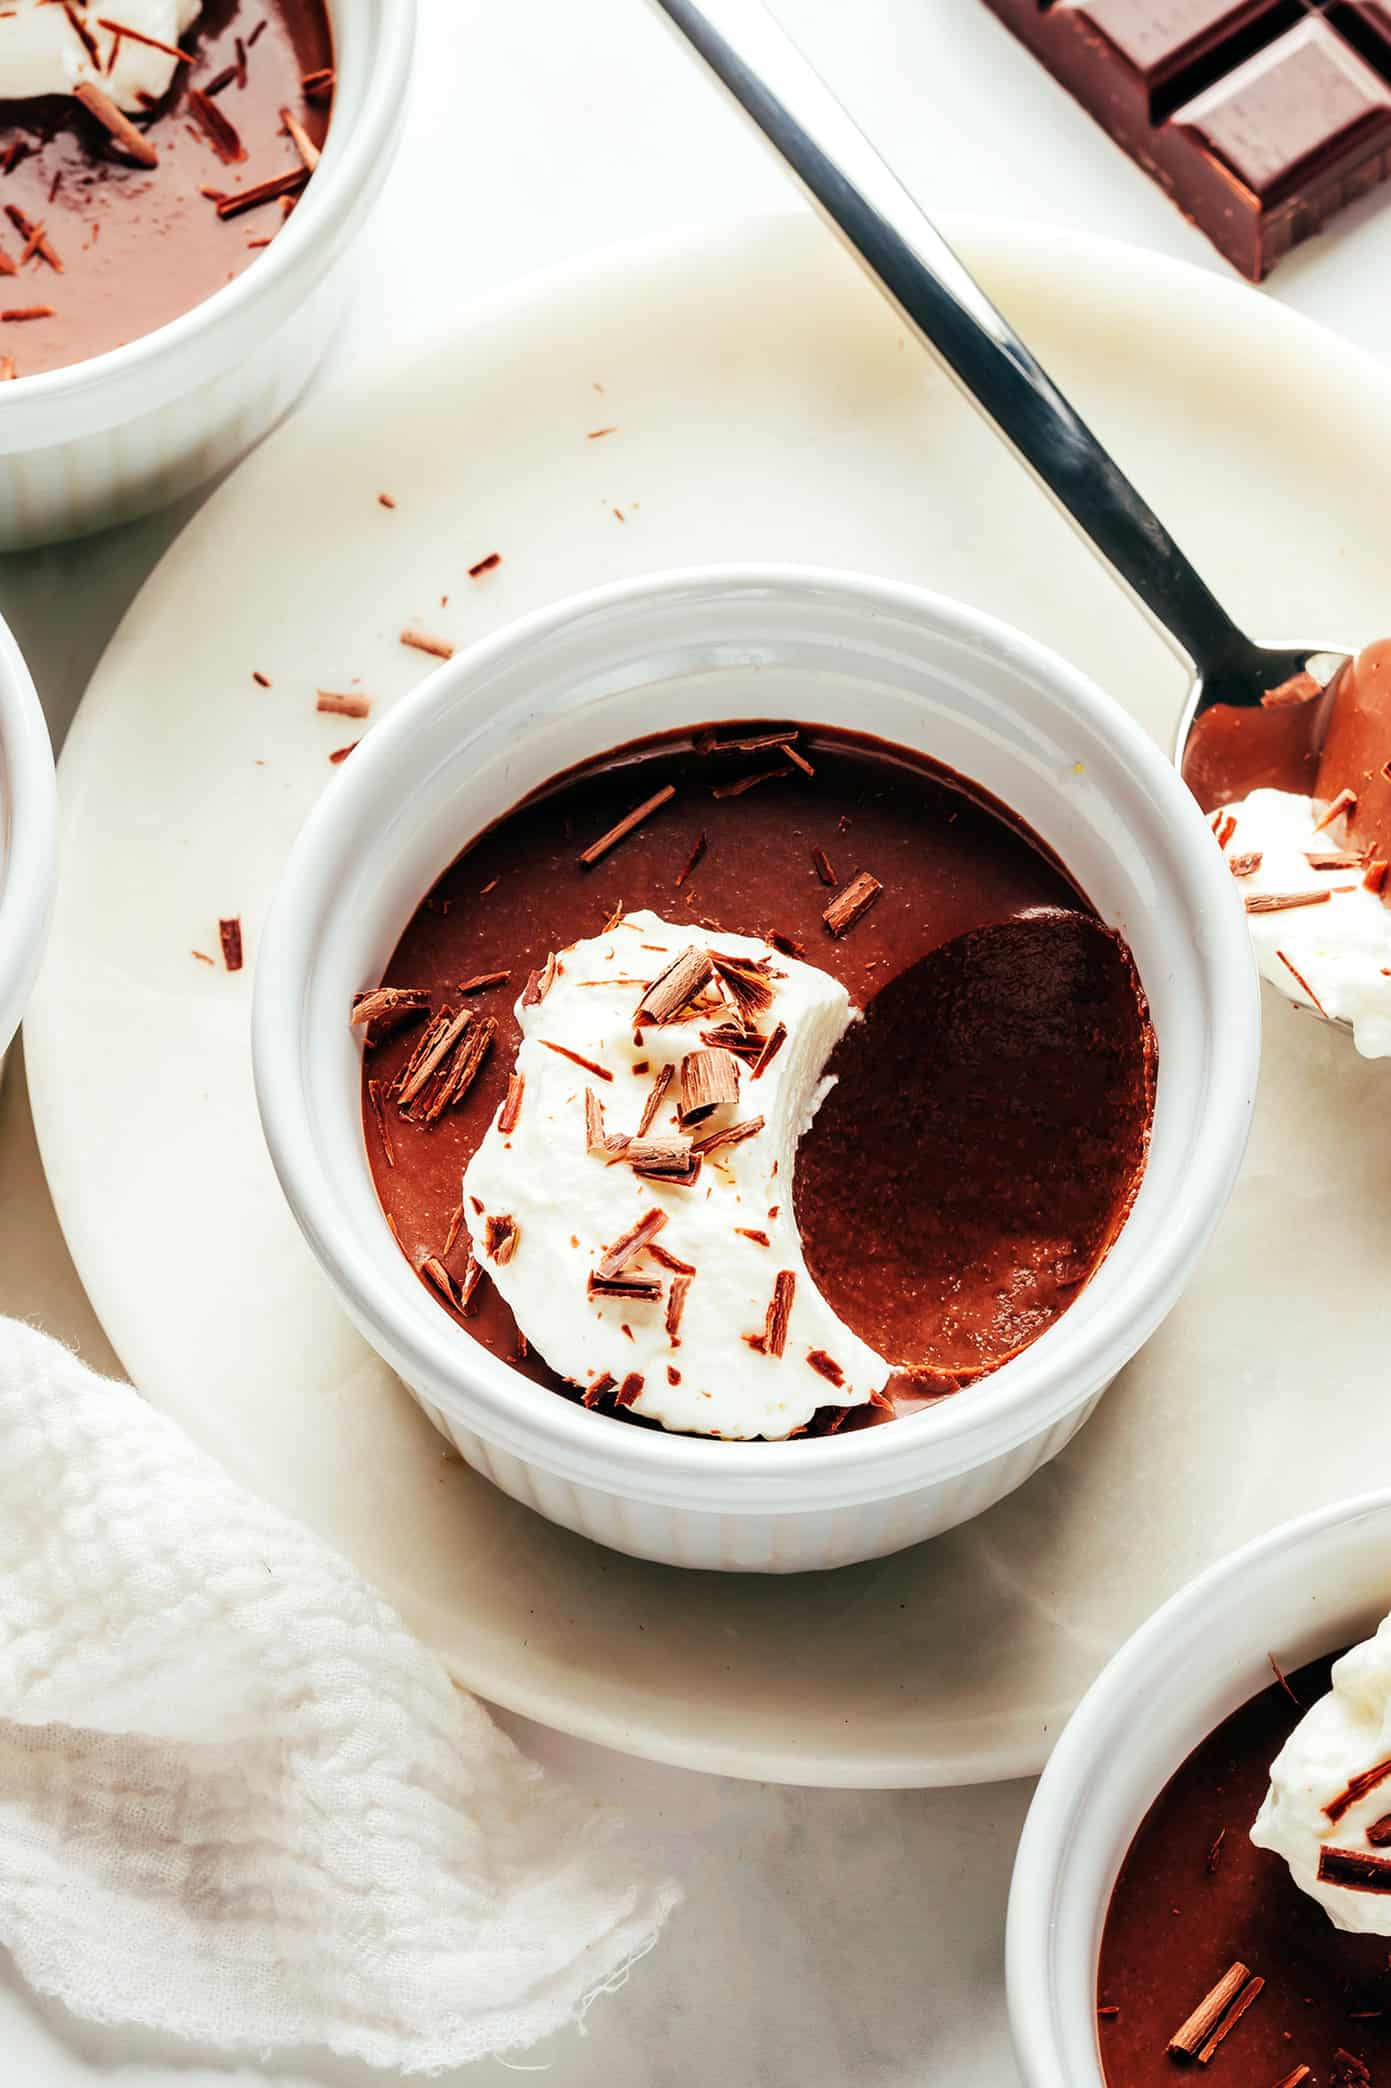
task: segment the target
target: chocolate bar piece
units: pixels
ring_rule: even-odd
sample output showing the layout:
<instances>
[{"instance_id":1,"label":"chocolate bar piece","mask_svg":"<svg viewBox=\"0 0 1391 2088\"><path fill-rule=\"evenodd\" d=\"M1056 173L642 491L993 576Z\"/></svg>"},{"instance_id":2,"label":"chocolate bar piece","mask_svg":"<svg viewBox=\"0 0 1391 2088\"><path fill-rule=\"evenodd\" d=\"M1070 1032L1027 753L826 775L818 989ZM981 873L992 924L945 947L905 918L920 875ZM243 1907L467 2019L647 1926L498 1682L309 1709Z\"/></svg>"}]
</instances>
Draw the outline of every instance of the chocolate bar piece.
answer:
<instances>
[{"instance_id":1,"label":"chocolate bar piece","mask_svg":"<svg viewBox=\"0 0 1391 2088\"><path fill-rule=\"evenodd\" d=\"M1321 229L1338 210L1391 176L1391 0L985 0L993 11L1246 277L1259 281L1294 245Z\"/></svg>"}]
</instances>

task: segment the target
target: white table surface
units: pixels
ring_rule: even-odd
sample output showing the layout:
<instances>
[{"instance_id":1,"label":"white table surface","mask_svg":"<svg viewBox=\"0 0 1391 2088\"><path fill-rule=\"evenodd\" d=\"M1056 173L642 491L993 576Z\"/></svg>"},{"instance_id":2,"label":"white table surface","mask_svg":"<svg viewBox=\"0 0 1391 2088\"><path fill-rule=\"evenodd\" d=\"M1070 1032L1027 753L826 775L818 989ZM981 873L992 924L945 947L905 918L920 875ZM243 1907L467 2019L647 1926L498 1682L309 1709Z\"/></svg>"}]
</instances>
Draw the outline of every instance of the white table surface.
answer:
<instances>
[{"instance_id":1,"label":"white table surface","mask_svg":"<svg viewBox=\"0 0 1391 2088\"><path fill-rule=\"evenodd\" d=\"M658 1950L575 2031L527 2055L562 2088L839 2088L1011 2088L1018 2078L1007 2039L1001 1973L1002 1930L1012 1852L1030 1793L1024 1784L948 1793L823 1793L728 1782L636 1762L508 1719L520 1742L557 1771L620 1802L637 1834L658 1843L688 1891ZM746 211L797 206L784 177L712 93L639 0L422 0L422 49L410 139L369 235L358 335L363 352L410 339L487 290L605 243ZM988 212L1088 228L1222 270L1206 244L971 0L777 0L777 11L930 210ZM75 547L0 559L0 608L25 649L58 739L120 614L195 504ZM121 2088L226 2088L226 2083L366 2084L381 2076L333 2062L228 2067L211 2053L83 2024L23 1993L0 1960L0 2044L6 2088L119 2082ZM10 1078L0 1108L0 1162L12 1224L0 1206L0 1309L26 1313L78 1344L95 1364L114 1367L41 1196L21 1077ZM1281 268L1271 293L1383 353L1391 212L1373 197ZM351 328L319 382L331 386L358 349ZM475 2088L497 2088L515 2069L489 2063L470 2071Z\"/></svg>"}]
</instances>

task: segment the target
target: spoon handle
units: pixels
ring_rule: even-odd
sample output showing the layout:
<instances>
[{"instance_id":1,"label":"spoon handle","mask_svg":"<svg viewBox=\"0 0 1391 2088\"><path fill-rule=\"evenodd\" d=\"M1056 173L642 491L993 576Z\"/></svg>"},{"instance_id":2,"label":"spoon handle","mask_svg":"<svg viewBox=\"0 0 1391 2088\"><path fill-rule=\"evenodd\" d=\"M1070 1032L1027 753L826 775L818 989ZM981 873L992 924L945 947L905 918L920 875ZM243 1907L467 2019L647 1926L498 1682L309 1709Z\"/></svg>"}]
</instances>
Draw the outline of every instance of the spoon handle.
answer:
<instances>
[{"instance_id":1,"label":"spoon handle","mask_svg":"<svg viewBox=\"0 0 1391 2088\"><path fill-rule=\"evenodd\" d=\"M1180 652L1203 674L1251 648L1167 531L834 96L757 0L654 0L786 162L813 202L895 307Z\"/></svg>"}]
</instances>

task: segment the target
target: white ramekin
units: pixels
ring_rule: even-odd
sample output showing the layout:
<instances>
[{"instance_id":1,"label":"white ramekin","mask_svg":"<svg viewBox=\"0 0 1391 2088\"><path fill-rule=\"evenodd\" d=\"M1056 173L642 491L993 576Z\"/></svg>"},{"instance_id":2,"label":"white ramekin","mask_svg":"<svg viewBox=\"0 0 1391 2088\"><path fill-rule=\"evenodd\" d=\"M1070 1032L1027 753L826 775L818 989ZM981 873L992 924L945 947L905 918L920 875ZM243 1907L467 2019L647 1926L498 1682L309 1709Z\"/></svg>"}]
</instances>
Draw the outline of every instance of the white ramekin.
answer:
<instances>
[{"instance_id":1,"label":"white ramekin","mask_svg":"<svg viewBox=\"0 0 1391 2088\"><path fill-rule=\"evenodd\" d=\"M38 544L127 520L175 498L233 462L273 426L301 390L331 340L350 284L341 262L386 177L402 133L415 26L415 0L328 0L337 72L333 118L320 166L291 217L255 263L229 284L167 324L117 349L78 364L0 386L0 551Z\"/></svg>"},{"instance_id":2,"label":"white ramekin","mask_svg":"<svg viewBox=\"0 0 1391 2088\"><path fill-rule=\"evenodd\" d=\"M261 942L253 1030L257 1092L270 1151L296 1217L354 1319L468 1461L543 1515L621 1550L673 1564L768 1572L820 1568L887 1553L964 1521L1018 1485L1069 1440L1105 1386L1172 1306L1228 1197L1244 1147L1259 1059L1257 984L1240 906L1199 812L1159 750L1111 701L1062 660L990 618L906 586L810 569L730 566L610 586L526 618L445 665L372 731L324 794L291 854ZM925 751L999 795L1062 855L1105 916L1129 938L1153 1009L1161 1068L1151 1156L1131 1217L1103 1266L1060 1323L986 1382L920 1416L826 1440L731 1444L635 1429L542 1390L459 1332L402 1260L376 1201L360 1128L358 1048L345 1019L352 992L376 981L418 899L465 843L534 787L587 756L666 726L772 716L857 728Z\"/></svg>"},{"instance_id":3,"label":"white ramekin","mask_svg":"<svg viewBox=\"0 0 1391 2088\"><path fill-rule=\"evenodd\" d=\"M57 799L51 744L35 688L18 647L7 626L0 621L0 1063L19 1023L37 968L51 912L56 878L57 846Z\"/></svg>"},{"instance_id":4,"label":"white ramekin","mask_svg":"<svg viewBox=\"0 0 1391 2088\"><path fill-rule=\"evenodd\" d=\"M1098 1677L1063 1731L1039 1784L1020 1843L1009 1904L1006 1952L1010 2015L1019 2063L1028 2088L1103 2088L1095 2010L1098 1956L1107 1908L1121 1863L1148 1807L1187 1756L1226 1716L1271 1683L1270 1653L1288 1670L1368 1635L1391 1606L1391 1490L1329 1507L1276 1529L1211 1568L1174 1596L1127 1642Z\"/></svg>"}]
</instances>

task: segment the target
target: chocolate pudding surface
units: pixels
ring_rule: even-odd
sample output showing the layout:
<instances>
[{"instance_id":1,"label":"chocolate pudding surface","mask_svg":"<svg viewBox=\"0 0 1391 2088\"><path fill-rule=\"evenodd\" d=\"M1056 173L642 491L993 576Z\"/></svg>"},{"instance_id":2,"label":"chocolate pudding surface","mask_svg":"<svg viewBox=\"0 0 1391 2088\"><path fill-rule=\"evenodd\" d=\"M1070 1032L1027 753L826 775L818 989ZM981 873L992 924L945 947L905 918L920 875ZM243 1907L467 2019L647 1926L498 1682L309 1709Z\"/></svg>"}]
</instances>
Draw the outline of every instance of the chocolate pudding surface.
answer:
<instances>
[{"instance_id":1,"label":"chocolate pudding surface","mask_svg":"<svg viewBox=\"0 0 1391 2088\"><path fill-rule=\"evenodd\" d=\"M20 378L77 363L142 337L197 305L251 266L285 220L279 198L224 219L206 189L228 194L304 168L300 153L283 127L280 110L288 107L317 147L328 132L329 103L306 95L302 80L333 65L332 37L324 0L209 0L180 42L193 61L176 68L169 92L146 114L133 119L159 157L153 169L129 162L78 100L56 95L0 102L0 249L17 264L30 240L10 211L40 226L61 271L36 252L0 280L0 350ZM189 97L212 87L212 106L230 125L245 158L228 161L193 115ZM17 319L10 314L51 306L51 315ZM112 0L108 19L121 20L120 0Z\"/></svg>"},{"instance_id":2,"label":"chocolate pudding surface","mask_svg":"<svg viewBox=\"0 0 1391 2088\"><path fill-rule=\"evenodd\" d=\"M370 1044L364 1056L364 1131L379 1198L413 1267L440 1255L456 1283L465 1270L469 1238L456 1226L462 1173L504 1097L519 1034L512 1005L551 952L597 932L613 914L646 906L665 918L764 938L834 975L871 1019L848 1030L828 1069L843 1075L800 1150L794 1204L809 1267L832 1307L864 1340L910 1343L880 1353L924 1367L890 1381L893 1412L942 1396L1036 1336L1065 1309L1113 1237L1139 1182L1152 1106L1153 1036L1128 954L1038 838L980 789L909 751L838 730L738 724L635 742L557 778L472 841L417 909L386 969L383 984L429 993L432 1010L472 1005L498 1022L496 1043L464 1102L427 1127L385 1107L393 1164L367 1086L386 1098L417 1044L417 1026ZM520 1343L511 1313L485 1277L461 1326L538 1382L575 1393ZM1053 984L1024 1012L1010 994L1011 971L1045 922L1061 925L1042 968ZM828 931L825 908L863 871L883 886L877 900L840 936ZM579 854L665 785L676 793L588 868ZM815 772L806 776L775 749L746 752L712 743L763 739L782 729ZM898 1041L902 1021L942 1028L906 1070ZM884 1132L903 1107L914 1166L901 1167ZM497 973L507 978L461 998L460 985ZM985 935L984 964L970 966L971 939ZM884 1195L891 1168L912 1197ZM1009 949L995 949L990 933L1013 924ZM868 1407L850 1418L864 1426L887 1411Z\"/></svg>"},{"instance_id":3,"label":"chocolate pudding surface","mask_svg":"<svg viewBox=\"0 0 1391 2088\"><path fill-rule=\"evenodd\" d=\"M1306 1708L1327 1691L1334 1653L1290 1675L1288 1690L1276 1681L1227 1718L1188 1758L1153 1804L1132 1843L1114 1890L1103 1933L1098 1976L1099 2043L1109 2088L1172 2088L1181 2071L1167 2051L1170 2038L1231 1965L1239 1962L1266 1983L1209 2062L1212 2078L1255 2088L1274 2088L1302 2065L1311 2070L1305 2087L1391 2081L1391 1942L1385 1937L1349 1935L1335 1928L1320 1905L1296 1887L1282 1858L1249 1842L1249 1830L1267 1790L1271 1765Z\"/></svg>"}]
</instances>

